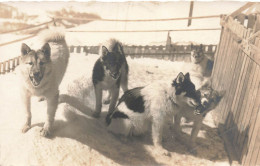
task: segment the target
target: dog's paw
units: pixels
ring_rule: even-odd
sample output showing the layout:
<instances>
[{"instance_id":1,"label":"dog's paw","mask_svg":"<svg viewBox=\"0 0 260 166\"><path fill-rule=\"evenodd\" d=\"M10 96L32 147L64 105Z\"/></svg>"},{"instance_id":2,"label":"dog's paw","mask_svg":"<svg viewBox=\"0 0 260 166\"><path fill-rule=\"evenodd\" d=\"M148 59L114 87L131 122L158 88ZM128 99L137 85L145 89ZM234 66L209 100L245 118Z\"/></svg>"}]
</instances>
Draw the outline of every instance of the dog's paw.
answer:
<instances>
[{"instance_id":1,"label":"dog's paw","mask_svg":"<svg viewBox=\"0 0 260 166\"><path fill-rule=\"evenodd\" d=\"M44 137L50 137L51 135L51 134L50 130L43 127L40 132L40 135Z\"/></svg>"},{"instance_id":2,"label":"dog's paw","mask_svg":"<svg viewBox=\"0 0 260 166\"><path fill-rule=\"evenodd\" d=\"M101 117L100 116L100 112L94 112L92 115L92 117L97 118Z\"/></svg>"},{"instance_id":3,"label":"dog's paw","mask_svg":"<svg viewBox=\"0 0 260 166\"><path fill-rule=\"evenodd\" d=\"M110 99L105 99L104 101L103 99L103 104L107 104L106 105L110 103Z\"/></svg>"},{"instance_id":4,"label":"dog's paw","mask_svg":"<svg viewBox=\"0 0 260 166\"><path fill-rule=\"evenodd\" d=\"M195 155L197 155L197 149L195 148L189 148L189 153Z\"/></svg>"},{"instance_id":5,"label":"dog's paw","mask_svg":"<svg viewBox=\"0 0 260 166\"><path fill-rule=\"evenodd\" d=\"M42 97L38 99L38 102L41 102L45 100L45 99L46 98Z\"/></svg>"},{"instance_id":6,"label":"dog's paw","mask_svg":"<svg viewBox=\"0 0 260 166\"><path fill-rule=\"evenodd\" d=\"M31 127L30 125L25 124L22 129L22 133L26 133Z\"/></svg>"},{"instance_id":7,"label":"dog's paw","mask_svg":"<svg viewBox=\"0 0 260 166\"><path fill-rule=\"evenodd\" d=\"M161 146L156 146L156 151L158 154L171 157L171 153L167 150L165 149Z\"/></svg>"},{"instance_id":8,"label":"dog's paw","mask_svg":"<svg viewBox=\"0 0 260 166\"><path fill-rule=\"evenodd\" d=\"M197 146L196 148L195 143L189 143L188 146L188 150L190 154L197 155Z\"/></svg>"}]
</instances>

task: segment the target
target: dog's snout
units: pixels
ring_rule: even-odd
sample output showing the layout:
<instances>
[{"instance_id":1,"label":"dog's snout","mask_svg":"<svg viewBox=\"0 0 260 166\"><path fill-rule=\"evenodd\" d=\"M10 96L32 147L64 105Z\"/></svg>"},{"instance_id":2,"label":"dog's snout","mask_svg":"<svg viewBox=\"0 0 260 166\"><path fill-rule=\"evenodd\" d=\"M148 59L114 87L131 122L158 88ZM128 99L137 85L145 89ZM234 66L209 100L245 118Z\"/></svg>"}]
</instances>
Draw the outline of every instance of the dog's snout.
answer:
<instances>
[{"instance_id":1,"label":"dog's snout","mask_svg":"<svg viewBox=\"0 0 260 166\"><path fill-rule=\"evenodd\" d=\"M37 78L38 77L40 76L40 72L35 72L34 71L33 76Z\"/></svg>"},{"instance_id":2,"label":"dog's snout","mask_svg":"<svg viewBox=\"0 0 260 166\"><path fill-rule=\"evenodd\" d=\"M202 105L203 104L205 106L209 103L207 101L203 101Z\"/></svg>"}]
</instances>

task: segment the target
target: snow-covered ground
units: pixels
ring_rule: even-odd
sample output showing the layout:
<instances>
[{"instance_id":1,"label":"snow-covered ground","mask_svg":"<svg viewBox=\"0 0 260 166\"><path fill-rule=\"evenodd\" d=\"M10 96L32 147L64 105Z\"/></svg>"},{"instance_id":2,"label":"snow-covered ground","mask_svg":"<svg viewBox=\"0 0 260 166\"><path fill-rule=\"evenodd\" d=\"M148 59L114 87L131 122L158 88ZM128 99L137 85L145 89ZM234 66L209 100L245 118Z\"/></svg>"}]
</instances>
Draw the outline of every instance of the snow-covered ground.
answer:
<instances>
[{"instance_id":1,"label":"snow-covered ground","mask_svg":"<svg viewBox=\"0 0 260 166\"><path fill-rule=\"evenodd\" d=\"M0 75L0 92L1 96L0 103L1 107L0 114L0 165L62 165L66 166L77 165L228 165L227 155L224 149L223 141L219 137L210 113L207 117L197 140L197 155L193 155L189 153L186 147L186 142L189 137L190 128L190 124L184 124L183 129L184 133L179 138L175 138L175 134L169 122L165 127L163 138L163 146L171 152L171 157L157 154L152 145L151 138L149 134L142 137L135 137L129 140L119 137L108 132L104 120L108 107L104 105L102 111L101 119L93 119L89 115L94 108L95 101L94 96L93 87L90 80L93 66L99 55L72 54L70 60L66 75L60 87L60 92L63 103L59 105L54 126L53 139L42 138L39 133L45 119L46 109L46 101L38 102L37 98L33 98L32 103L32 123L33 127L25 134L20 133L23 121L23 113L21 109L21 102L19 96L19 83L16 72L4 75ZM188 72L192 64L181 62L170 62L162 60L148 59L132 59L128 57L127 59L130 68L129 83L129 88L145 85L157 80L170 80L174 78L179 71ZM199 85L201 80L192 72L192 81Z\"/></svg>"}]
</instances>

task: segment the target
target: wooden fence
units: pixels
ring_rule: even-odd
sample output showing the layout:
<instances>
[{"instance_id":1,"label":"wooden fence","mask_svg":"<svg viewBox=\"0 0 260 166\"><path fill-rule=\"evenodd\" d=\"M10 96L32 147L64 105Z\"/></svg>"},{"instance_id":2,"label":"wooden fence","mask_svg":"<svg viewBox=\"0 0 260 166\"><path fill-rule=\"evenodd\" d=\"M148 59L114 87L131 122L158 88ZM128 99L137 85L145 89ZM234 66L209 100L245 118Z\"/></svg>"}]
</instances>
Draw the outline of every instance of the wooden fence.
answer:
<instances>
[{"instance_id":1,"label":"wooden fence","mask_svg":"<svg viewBox=\"0 0 260 166\"><path fill-rule=\"evenodd\" d=\"M212 75L212 87L219 90L226 90L225 96L221 103L214 112L215 114L216 121L219 122L220 130L224 137L227 146L231 146L235 155L241 164L246 165L260 165L260 32L260 15L247 15L241 14L233 18L231 17L223 17L221 20L222 29L221 38L215 57L214 67Z\"/></svg>"},{"instance_id":2,"label":"wooden fence","mask_svg":"<svg viewBox=\"0 0 260 166\"><path fill-rule=\"evenodd\" d=\"M20 57L15 57L15 58L7 60L8 61L0 62L0 74L4 74L8 73L12 71L19 65L20 61Z\"/></svg>"},{"instance_id":3,"label":"wooden fence","mask_svg":"<svg viewBox=\"0 0 260 166\"><path fill-rule=\"evenodd\" d=\"M171 46L171 48L167 50L165 46L129 46L125 45L124 48L126 55L131 57L132 58L139 58L143 57L150 58L162 59L174 61L184 61L189 62L190 60L190 53L191 49L190 46L186 45L187 46L181 45ZM0 63L0 74L5 74L10 72L14 70L19 64L20 60L20 56L19 56ZM70 46L70 52L73 53L81 53L85 52L85 54L98 54L99 50L99 46ZM212 59L214 59L214 54L216 50L216 45L205 45L204 44L203 49L206 55Z\"/></svg>"},{"instance_id":4,"label":"wooden fence","mask_svg":"<svg viewBox=\"0 0 260 166\"><path fill-rule=\"evenodd\" d=\"M190 62L190 55L191 49L190 45L171 45L170 49L166 49L166 46L161 45L159 46L148 46L150 45L143 46L139 46L131 45L133 46L125 45L124 46L124 51L126 55L126 56L130 56L132 58L152 58L169 60L174 61L183 61ZM70 52L73 53L80 53L84 52L87 54L98 54L99 48L99 46L70 46ZM214 59L214 55L216 50L217 45L204 45L203 47L204 53L212 59Z\"/></svg>"}]
</instances>

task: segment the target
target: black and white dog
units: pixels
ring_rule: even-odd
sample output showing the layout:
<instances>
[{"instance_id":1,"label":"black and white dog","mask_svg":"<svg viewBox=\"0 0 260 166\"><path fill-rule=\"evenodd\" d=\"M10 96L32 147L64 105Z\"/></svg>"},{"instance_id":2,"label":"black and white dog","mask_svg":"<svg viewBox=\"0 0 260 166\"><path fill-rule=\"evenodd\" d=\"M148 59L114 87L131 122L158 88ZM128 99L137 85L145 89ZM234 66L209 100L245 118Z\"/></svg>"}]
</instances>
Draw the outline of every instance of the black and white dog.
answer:
<instances>
[{"instance_id":1,"label":"black and white dog","mask_svg":"<svg viewBox=\"0 0 260 166\"><path fill-rule=\"evenodd\" d=\"M111 115L106 116L106 121L108 125L108 129L113 132L118 134L122 134L126 136L137 135L142 134L148 130L150 125L152 125L152 134L153 142L156 147L160 152L168 154L168 151L162 148L162 137L163 127L166 121L166 117L173 117L182 107L186 107L188 106L194 108L194 110L201 105L200 96L197 92L193 83L191 82L189 73L185 74L179 73L177 77L173 81L167 82L155 82L149 85L144 87L140 87L136 88L126 91L120 99L118 104L116 108Z\"/></svg>"},{"instance_id":2,"label":"black and white dog","mask_svg":"<svg viewBox=\"0 0 260 166\"><path fill-rule=\"evenodd\" d=\"M128 89L128 66L125 55L124 53L122 44L118 41L114 39L110 39L106 44L101 46L100 53L101 56L96 62L93 69L92 80L95 89L96 103L95 111L93 115L95 117L99 117L101 112L102 104L102 91L104 90L108 90L108 94L104 102L106 104L110 103L108 113L110 114L114 110L116 103L118 99L120 86L121 84L123 91L129 90Z\"/></svg>"}]
</instances>

